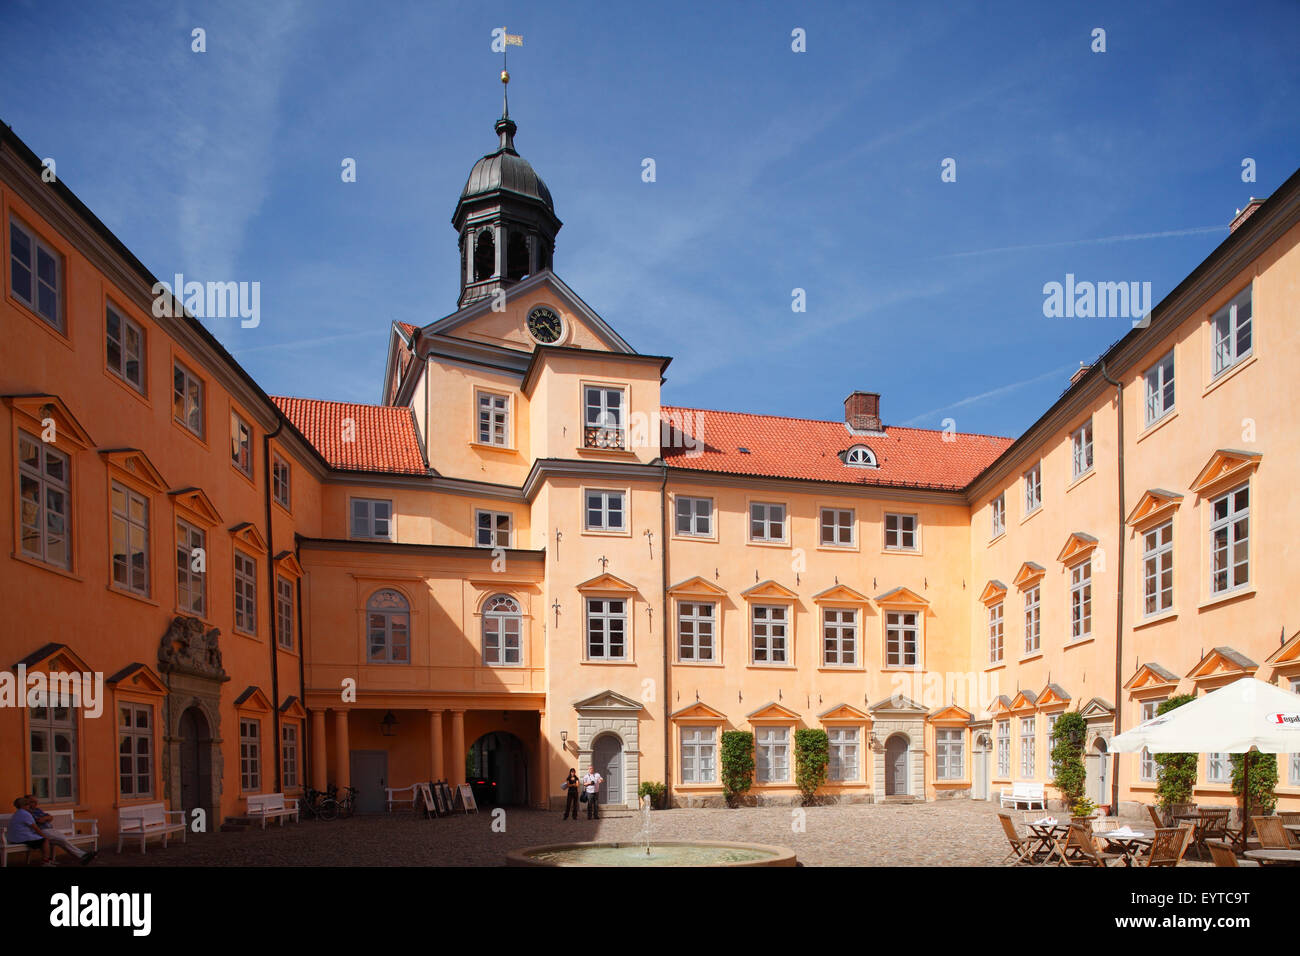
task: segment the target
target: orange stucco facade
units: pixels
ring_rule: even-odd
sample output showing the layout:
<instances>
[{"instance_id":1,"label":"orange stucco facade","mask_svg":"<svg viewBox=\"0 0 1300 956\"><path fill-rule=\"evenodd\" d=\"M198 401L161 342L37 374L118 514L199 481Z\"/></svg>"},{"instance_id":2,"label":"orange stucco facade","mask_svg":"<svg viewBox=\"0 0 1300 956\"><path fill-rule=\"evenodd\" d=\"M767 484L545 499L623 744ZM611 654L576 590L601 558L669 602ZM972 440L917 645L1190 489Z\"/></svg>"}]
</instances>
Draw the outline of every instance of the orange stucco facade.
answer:
<instances>
[{"instance_id":1,"label":"orange stucco facade","mask_svg":"<svg viewBox=\"0 0 1300 956\"><path fill-rule=\"evenodd\" d=\"M843 460L800 477L765 467L703 411L675 431L660 430L667 358L636 353L547 267L422 327L392 327L383 403L411 412L369 464L342 460L357 423L328 401L303 410L267 396L195 320L154 315L153 278L65 188L42 182L33 155L8 132L0 156L5 273L0 344L6 539L0 650L12 672L82 672L103 677L103 709L0 706L0 780L97 819L110 835L122 806L155 802L237 818L250 794L355 785L369 807L383 806L383 789L432 779L474 783L498 803L554 805L568 767L601 766L609 803L632 803L641 782L666 782L676 803L718 802L721 733L750 730L759 742L759 800L794 799L794 731L818 727L831 732L835 761L823 793L845 800L996 798L1017 781L1050 781L1050 720L1075 709L1088 719L1089 794L1100 804L1151 802L1154 785L1141 755L1110 756L1106 741L1172 693L1205 691L1246 673L1290 687L1300 676L1300 594L1288 578L1300 502L1287 488L1298 459L1295 307L1300 298L1300 180L1291 179L1152 313L1150 324L1124 337L1016 442L856 425L763 420L773 446L800 441L798 428L841 428ZM908 480L877 480L915 447L967 462L968 478L928 481L924 456ZM28 290L12 262L53 262L53 306ZM1231 802L1220 762L1204 757L1197 799ZM1300 769L1279 758L1281 803L1300 806ZM531 325L540 308L559 329L541 337ZM1172 352L1173 391L1156 371ZM1225 309L1234 346L1222 353Z\"/></svg>"}]
</instances>

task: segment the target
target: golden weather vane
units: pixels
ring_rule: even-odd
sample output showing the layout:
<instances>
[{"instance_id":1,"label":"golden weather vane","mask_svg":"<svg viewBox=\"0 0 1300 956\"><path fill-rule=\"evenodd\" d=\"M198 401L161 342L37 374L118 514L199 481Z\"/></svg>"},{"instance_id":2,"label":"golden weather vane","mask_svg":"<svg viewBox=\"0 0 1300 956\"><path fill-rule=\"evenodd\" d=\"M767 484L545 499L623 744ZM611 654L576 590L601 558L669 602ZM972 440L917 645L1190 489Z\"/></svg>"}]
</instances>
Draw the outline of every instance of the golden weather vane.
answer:
<instances>
[{"instance_id":1,"label":"golden weather vane","mask_svg":"<svg viewBox=\"0 0 1300 956\"><path fill-rule=\"evenodd\" d=\"M501 49L503 56L503 66L500 76L503 87L503 100L504 110L503 115L508 116L508 85L510 78L507 60L509 46L523 46L523 35L511 35L506 28L502 27L503 44Z\"/></svg>"}]
</instances>

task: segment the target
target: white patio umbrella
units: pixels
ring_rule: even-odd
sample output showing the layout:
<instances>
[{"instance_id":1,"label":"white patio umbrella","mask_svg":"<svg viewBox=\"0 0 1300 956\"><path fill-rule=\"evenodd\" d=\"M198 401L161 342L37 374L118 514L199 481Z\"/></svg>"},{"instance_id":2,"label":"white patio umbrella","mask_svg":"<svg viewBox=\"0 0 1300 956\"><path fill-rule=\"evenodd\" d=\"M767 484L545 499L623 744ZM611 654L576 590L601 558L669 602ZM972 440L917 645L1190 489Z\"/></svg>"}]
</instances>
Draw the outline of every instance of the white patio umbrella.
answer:
<instances>
[{"instance_id":1,"label":"white patio umbrella","mask_svg":"<svg viewBox=\"0 0 1300 956\"><path fill-rule=\"evenodd\" d=\"M1266 753L1300 753L1300 695L1253 678L1243 678L1166 713L1152 718L1112 739L1109 748L1112 752L1136 752L1145 748L1154 753L1199 753L1214 752L1241 753L1248 773L1251 748ZM1249 815L1249 792L1247 788L1243 796L1243 842Z\"/></svg>"}]
</instances>

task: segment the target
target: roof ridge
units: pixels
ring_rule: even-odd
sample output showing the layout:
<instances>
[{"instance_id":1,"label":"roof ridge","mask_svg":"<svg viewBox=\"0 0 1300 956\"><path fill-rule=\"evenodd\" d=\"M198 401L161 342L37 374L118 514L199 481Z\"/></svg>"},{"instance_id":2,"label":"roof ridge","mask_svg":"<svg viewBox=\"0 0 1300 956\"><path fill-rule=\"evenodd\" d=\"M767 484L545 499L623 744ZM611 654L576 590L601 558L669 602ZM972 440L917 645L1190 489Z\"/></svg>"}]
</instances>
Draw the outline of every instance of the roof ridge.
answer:
<instances>
[{"instance_id":1,"label":"roof ridge","mask_svg":"<svg viewBox=\"0 0 1300 956\"><path fill-rule=\"evenodd\" d=\"M839 420L811 418L729 410L702 408L691 406L661 404L661 409L676 409L684 411L707 412L718 414L733 415L764 419L779 420L843 426L844 422ZM938 434L946 433L946 429L933 429L902 425L882 425L883 430L897 430ZM1016 441L1014 437L987 433L958 431L956 434L1010 441ZM849 432L846 428L846 433L852 437L866 437Z\"/></svg>"}]
</instances>

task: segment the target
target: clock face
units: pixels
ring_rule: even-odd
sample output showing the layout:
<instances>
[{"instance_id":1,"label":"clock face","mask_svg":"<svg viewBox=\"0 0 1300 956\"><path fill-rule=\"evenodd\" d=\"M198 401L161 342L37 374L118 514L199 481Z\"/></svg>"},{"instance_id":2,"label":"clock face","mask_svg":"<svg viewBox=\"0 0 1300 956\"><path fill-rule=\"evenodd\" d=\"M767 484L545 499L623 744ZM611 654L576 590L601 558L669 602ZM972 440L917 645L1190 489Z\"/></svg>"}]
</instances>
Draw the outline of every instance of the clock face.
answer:
<instances>
[{"instance_id":1,"label":"clock face","mask_svg":"<svg viewBox=\"0 0 1300 956\"><path fill-rule=\"evenodd\" d=\"M527 321L527 326L530 333L538 342L545 344L552 344L560 339L562 331L562 323L560 317L551 309L543 306L539 306L530 312Z\"/></svg>"}]
</instances>

